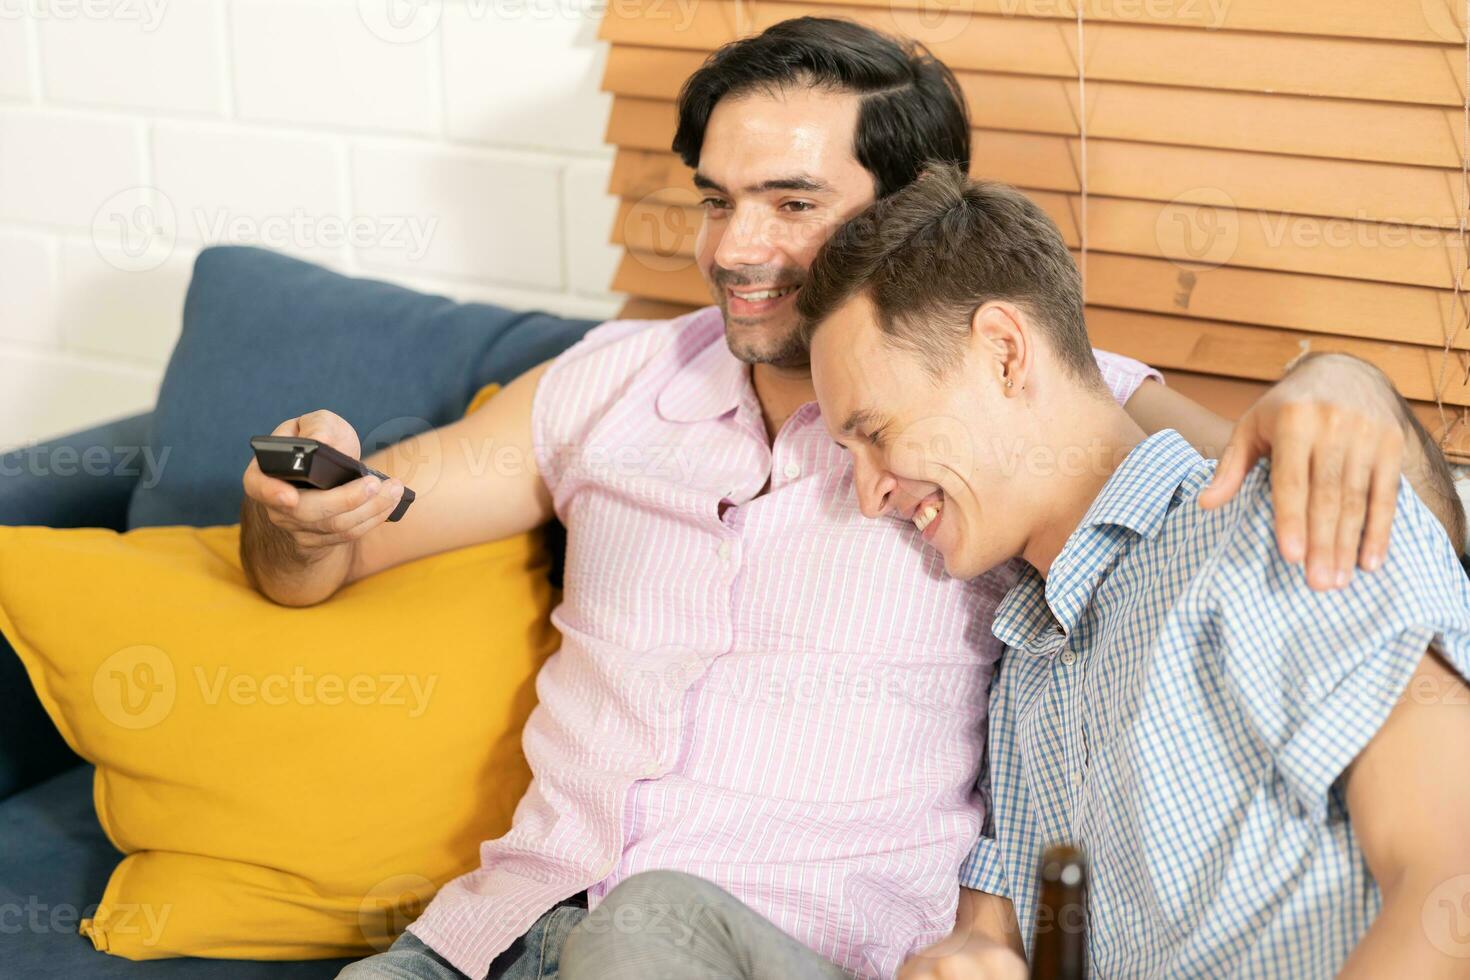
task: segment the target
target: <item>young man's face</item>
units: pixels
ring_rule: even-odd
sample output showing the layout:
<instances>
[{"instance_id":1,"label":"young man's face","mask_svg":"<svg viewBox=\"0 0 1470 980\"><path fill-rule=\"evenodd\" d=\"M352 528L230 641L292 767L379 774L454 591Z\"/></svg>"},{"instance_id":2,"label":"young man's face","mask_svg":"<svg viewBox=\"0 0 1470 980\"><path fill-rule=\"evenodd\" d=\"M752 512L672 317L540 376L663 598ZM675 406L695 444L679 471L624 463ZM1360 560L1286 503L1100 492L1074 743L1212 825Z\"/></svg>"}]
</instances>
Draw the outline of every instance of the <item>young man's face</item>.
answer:
<instances>
[{"instance_id":1,"label":"young man's face","mask_svg":"<svg viewBox=\"0 0 1470 980\"><path fill-rule=\"evenodd\" d=\"M773 93L758 92L719 100L708 121L694 182L703 199L704 219L695 245L699 268L724 316L728 343L734 355L746 362L800 368L808 359L799 335L794 296L817 252L836 228L875 200L874 177L853 156L859 102L857 95L794 87Z\"/></svg>"},{"instance_id":2,"label":"young man's face","mask_svg":"<svg viewBox=\"0 0 1470 980\"><path fill-rule=\"evenodd\" d=\"M949 575L969 579L1020 553L1025 541L1027 494L1006 468L1001 438L1013 408L973 352L936 382L916 355L888 346L863 294L840 307L815 334L810 353L813 382L828 431L853 456L855 488L863 515L872 518L890 514L914 521L927 545L941 552Z\"/></svg>"}]
</instances>

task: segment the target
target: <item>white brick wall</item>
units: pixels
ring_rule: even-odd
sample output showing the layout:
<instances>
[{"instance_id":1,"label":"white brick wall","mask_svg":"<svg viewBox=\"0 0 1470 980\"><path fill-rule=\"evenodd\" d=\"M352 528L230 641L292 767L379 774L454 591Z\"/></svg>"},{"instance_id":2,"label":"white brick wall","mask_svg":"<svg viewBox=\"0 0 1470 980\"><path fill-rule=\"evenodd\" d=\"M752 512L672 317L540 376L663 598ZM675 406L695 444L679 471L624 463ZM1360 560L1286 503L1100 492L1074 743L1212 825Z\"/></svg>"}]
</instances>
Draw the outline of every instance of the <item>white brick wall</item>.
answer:
<instances>
[{"instance_id":1,"label":"white brick wall","mask_svg":"<svg viewBox=\"0 0 1470 980\"><path fill-rule=\"evenodd\" d=\"M608 290L618 251L606 242L616 205L606 192L612 153L602 142L610 100L598 90L606 47L596 40L600 4L584 0L50 0L0 4L0 451L150 407L177 332L192 259L203 245L225 241L262 243L352 274L369 275L457 297L589 317L610 317L622 302Z\"/></svg>"}]
</instances>

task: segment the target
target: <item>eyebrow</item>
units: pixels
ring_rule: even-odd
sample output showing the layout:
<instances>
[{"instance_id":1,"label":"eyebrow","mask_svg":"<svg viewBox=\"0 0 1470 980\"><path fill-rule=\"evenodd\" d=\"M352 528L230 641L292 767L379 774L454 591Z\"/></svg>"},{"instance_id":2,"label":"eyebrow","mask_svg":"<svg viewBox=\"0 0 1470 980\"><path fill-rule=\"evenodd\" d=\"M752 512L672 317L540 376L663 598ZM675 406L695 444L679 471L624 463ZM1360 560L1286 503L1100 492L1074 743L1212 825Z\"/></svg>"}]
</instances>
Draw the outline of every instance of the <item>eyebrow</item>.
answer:
<instances>
[{"instance_id":1,"label":"eyebrow","mask_svg":"<svg viewBox=\"0 0 1470 980\"><path fill-rule=\"evenodd\" d=\"M873 411L869 409L858 409L849 414L843 424L840 431L844 433L850 433L854 431L860 426L866 426L871 429L882 427L874 424L880 422L880 417Z\"/></svg>"},{"instance_id":2,"label":"eyebrow","mask_svg":"<svg viewBox=\"0 0 1470 980\"><path fill-rule=\"evenodd\" d=\"M744 191L750 194L757 194L780 190L816 192L829 192L833 189L831 184L819 178L805 174L797 174L788 177L774 178L747 186ZM696 171L693 177L693 183L698 189L729 193L724 187L701 172Z\"/></svg>"}]
</instances>

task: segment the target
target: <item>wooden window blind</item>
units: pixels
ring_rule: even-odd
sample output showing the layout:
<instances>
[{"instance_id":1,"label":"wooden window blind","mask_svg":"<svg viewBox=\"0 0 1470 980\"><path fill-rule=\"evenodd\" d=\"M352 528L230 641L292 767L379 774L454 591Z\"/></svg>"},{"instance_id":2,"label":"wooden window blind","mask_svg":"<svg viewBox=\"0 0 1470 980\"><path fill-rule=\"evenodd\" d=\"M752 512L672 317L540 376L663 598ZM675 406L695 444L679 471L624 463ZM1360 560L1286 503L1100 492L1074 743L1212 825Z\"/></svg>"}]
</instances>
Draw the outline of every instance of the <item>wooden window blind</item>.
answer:
<instances>
[{"instance_id":1,"label":"wooden window blind","mask_svg":"<svg viewBox=\"0 0 1470 980\"><path fill-rule=\"evenodd\" d=\"M1347 350L1384 368L1454 460L1470 462L1470 330L1467 324L1466 169L1470 133L1464 0L1079 0L978 0L848 0L842 4L772 0L620 0L606 8L600 34L611 46L602 86L615 97L606 136L617 148L609 189L621 201L611 238L625 250L612 287L628 294L627 315L671 316L711 302L692 259L700 216L689 170L670 152L678 87L715 47L800 14L839 16L922 41L956 72L972 112L972 175L1006 181L1025 189L1058 223L1084 270L1089 329L1097 346L1139 358L1164 370L1170 384L1232 418L1304 351Z\"/></svg>"}]
</instances>

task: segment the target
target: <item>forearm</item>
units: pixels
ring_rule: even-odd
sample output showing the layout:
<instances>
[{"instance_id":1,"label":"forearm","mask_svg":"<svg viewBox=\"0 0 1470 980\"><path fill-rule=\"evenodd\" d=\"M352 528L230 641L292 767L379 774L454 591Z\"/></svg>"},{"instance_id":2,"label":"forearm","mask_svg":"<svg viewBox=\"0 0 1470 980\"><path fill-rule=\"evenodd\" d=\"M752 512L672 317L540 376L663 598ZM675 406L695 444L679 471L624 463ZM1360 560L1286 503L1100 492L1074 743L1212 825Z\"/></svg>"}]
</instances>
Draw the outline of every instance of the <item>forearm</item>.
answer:
<instances>
[{"instance_id":1,"label":"forearm","mask_svg":"<svg viewBox=\"0 0 1470 980\"><path fill-rule=\"evenodd\" d=\"M1465 977L1470 970L1461 955L1466 947L1462 935L1466 888L1450 891L1442 887L1457 876L1451 872L1437 875L1408 875L1384 891L1384 903L1378 916L1352 953L1339 976L1341 980L1375 980L1382 977L1412 977L1416 980L1434 980L1438 978Z\"/></svg>"},{"instance_id":2,"label":"forearm","mask_svg":"<svg viewBox=\"0 0 1470 980\"><path fill-rule=\"evenodd\" d=\"M1207 458L1217 459L1230 439L1232 423L1183 395L1151 379L1143 382L1124 407L1136 424L1150 435L1165 429L1174 429L1199 452Z\"/></svg>"},{"instance_id":3,"label":"forearm","mask_svg":"<svg viewBox=\"0 0 1470 980\"><path fill-rule=\"evenodd\" d=\"M329 598L345 581L352 563L355 541L315 550L309 555L298 548L290 534L271 522L262 504L246 496L241 507L240 553L243 570L250 585L274 602L289 606L308 606Z\"/></svg>"},{"instance_id":4,"label":"forearm","mask_svg":"<svg viewBox=\"0 0 1470 980\"><path fill-rule=\"evenodd\" d=\"M1018 955L1024 957L1024 947L1013 905L1009 899L962 887L956 918L955 933L956 938L963 939L977 934L1008 947Z\"/></svg>"}]
</instances>

